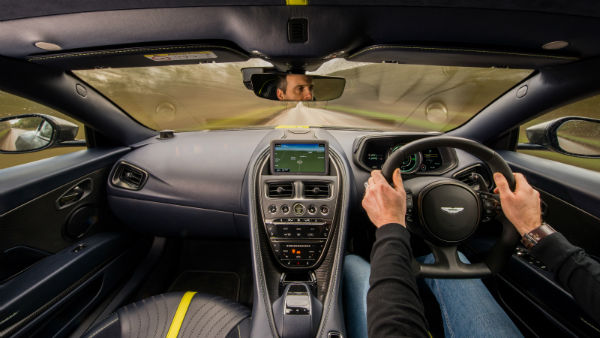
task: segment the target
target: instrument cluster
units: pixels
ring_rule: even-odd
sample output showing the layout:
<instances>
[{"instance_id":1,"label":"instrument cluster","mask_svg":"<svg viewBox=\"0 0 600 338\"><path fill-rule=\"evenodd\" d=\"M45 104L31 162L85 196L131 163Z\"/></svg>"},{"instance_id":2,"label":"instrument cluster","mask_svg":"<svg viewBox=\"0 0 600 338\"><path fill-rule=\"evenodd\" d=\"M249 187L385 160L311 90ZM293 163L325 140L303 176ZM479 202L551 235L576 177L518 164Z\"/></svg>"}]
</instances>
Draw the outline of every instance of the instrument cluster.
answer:
<instances>
[{"instance_id":1,"label":"instrument cluster","mask_svg":"<svg viewBox=\"0 0 600 338\"><path fill-rule=\"evenodd\" d=\"M357 147L355 150L355 162L365 170L381 169L382 166L392 153L404 145L416 139L415 137L407 136L390 136L386 137L364 137L357 142ZM438 174L454 167L456 162L455 160L456 156L454 151L446 148L431 148L412 154L402 162L400 169L403 174Z\"/></svg>"}]
</instances>

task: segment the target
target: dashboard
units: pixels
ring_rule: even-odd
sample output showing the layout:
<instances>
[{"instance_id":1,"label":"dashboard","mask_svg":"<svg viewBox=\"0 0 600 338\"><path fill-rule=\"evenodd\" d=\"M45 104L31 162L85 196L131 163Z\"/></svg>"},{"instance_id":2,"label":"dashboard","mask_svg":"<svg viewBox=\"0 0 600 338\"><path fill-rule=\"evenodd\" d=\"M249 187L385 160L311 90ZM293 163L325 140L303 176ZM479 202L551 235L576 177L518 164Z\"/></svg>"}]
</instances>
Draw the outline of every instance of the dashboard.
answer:
<instances>
[{"instance_id":1,"label":"dashboard","mask_svg":"<svg viewBox=\"0 0 600 338\"><path fill-rule=\"evenodd\" d=\"M365 182L374 168L378 168L394 148L416 139L433 135L422 133L376 133L353 130L329 130L315 127L306 134L294 134L285 129L234 130L176 133L174 138L163 140L152 138L138 145L115 164L108 180L108 201L115 216L138 232L164 236L214 238L249 238L250 202L255 196L249 195L250 168L262 154L271 159L272 142L279 140L302 140L303 135L312 135L310 139L323 141L330 153L327 163L302 166L303 170L286 173L286 168L275 174L270 161L265 162L261 174L263 180L261 209L267 221L272 223L278 240L291 236L302 237L304 233L281 226L281 222L305 222L317 228L306 232L306 236L317 236L327 246L327 226L334 223L333 218L340 206L337 202L339 182L348 177L351 186L345 187L350 195L348 204L342 207L359 211ZM462 151L440 147L423 151L406 164L407 169L419 165L415 175L467 176L472 167L480 163L478 159ZM269 199L266 194L269 183L290 182L294 190L294 197ZM330 190L327 198L315 198L305 195L310 183L320 184ZM306 265L318 264L321 255L315 252L313 256L297 258L313 260L300 262ZM332 153L339 157L336 163L331 162ZM337 169L344 169L342 175Z\"/></svg>"}]
</instances>

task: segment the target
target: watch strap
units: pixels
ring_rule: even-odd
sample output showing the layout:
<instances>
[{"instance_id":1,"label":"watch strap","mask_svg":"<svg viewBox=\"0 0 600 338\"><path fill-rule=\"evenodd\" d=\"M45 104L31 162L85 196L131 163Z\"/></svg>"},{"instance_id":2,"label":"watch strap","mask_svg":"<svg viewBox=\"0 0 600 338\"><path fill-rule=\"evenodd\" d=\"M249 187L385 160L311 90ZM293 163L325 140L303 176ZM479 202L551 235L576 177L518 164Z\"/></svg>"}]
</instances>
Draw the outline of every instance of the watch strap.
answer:
<instances>
[{"instance_id":1,"label":"watch strap","mask_svg":"<svg viewBox=\"0 0 600 338\"><path fill-rule=\"evenodd\" d=\"M542 239L547 236L556 232L557 231L544 221L540 226L533 230L528 233L524 234L521 240L522 244L528 249L530 249L538 243Z\"/></svg>"}]
</instances>

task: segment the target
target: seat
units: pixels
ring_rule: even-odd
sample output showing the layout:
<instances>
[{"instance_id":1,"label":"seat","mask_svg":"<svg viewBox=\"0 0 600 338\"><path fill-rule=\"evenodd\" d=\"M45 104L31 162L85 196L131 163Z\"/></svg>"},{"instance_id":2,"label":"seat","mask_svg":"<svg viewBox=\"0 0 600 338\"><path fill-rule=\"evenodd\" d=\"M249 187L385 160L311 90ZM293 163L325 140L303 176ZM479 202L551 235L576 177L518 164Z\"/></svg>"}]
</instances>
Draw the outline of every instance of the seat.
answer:
<instances>
[{"instance_id":1,"label":"seat","mask_svg":"<svg viewBox=\"0 0 600 338\"><path fill-rule=\"evenodd\" d=\"M154 296L123 307L87 331L83 336L88 338L121 337L159 338L170 337L218 337L233 338L248 337L250 332L250 310L239 304L218 296L194 293L173 292Z\"/></svg>"}]
</instances>

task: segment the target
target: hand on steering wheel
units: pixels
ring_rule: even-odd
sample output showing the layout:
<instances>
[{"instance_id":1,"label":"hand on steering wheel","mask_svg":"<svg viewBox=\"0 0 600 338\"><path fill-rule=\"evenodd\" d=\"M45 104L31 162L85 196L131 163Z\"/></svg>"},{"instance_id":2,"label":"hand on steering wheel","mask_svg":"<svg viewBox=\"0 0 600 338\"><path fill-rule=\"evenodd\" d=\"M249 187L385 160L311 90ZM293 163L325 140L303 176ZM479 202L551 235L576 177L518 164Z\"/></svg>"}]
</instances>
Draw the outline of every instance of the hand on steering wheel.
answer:
<instances>
[{"instance_id":1,"label":"hand on steering wheel","mask_svg":"<svg viewBox=\"0 0 600 338\"><path fill-rule=\"evenodd\" d=\"M472 278L481 277L497 272L512 253L520 235L504 217L502 234L482 263L465 264L460 261L457 254L457 247L471 236L477 228L483 215L496 214L499 210L498 197L486 192L475 191L470 187L459 180L442 177L420 176L404 181L406 204L410 204L406 212L406 223L398 222L405 225L411 233L423 238L430 247L435 257L435 263L426 265L413 261L415 274L426 277L445 278ZM406 156L428 148L437 147L452 147L461 149L478 157L494 172L500 172L506 179L507 187L514 190L515 180L511 170L503 159L492 150L472 140L446 136L438 136L413 141L397 150L387 159L382 168L382 174L388 182L392 182L393 173L400 165ZM375 210L376 196L369 196L369 188L362 203L366 210ZM373 177L374 189L384 189L375 178L379 173L375 172ZM388 185L388 189L393 189Z\"/></svg>"},{"instance_id":2,"label":"hand on steering wheel","mask_svg":"<svg viewBox=\"0 0 600 338\"><path fill-rule=\"evenodd\" d=\"M521 236L535 229L540 226L542 222L541 215L541 204L539 192L531 187L523 175L519 173L514 174L516 182L515 192L511 191L505 178L500 173L495 173L494 177L497 187L494 191L500 194L500 200L502 205L502 209L506 217L514 226Z\"/></svg>"},{"instance_id":3,"label":"hand on steering wheel","mask_svg":"<svg viewBox=\"0 0 600 338\"><path fill-rule=\"evenodd\" d=\"M386 224L393 223L397 223L406 226L406 193L404 189L399 169L395 169L393 176L394 187L391 187L383 176L380 170L375 170L371 173L362 203L363 208L367 211L367 214L372 223L378 228Z\"/></svg>"}]
</instances>

